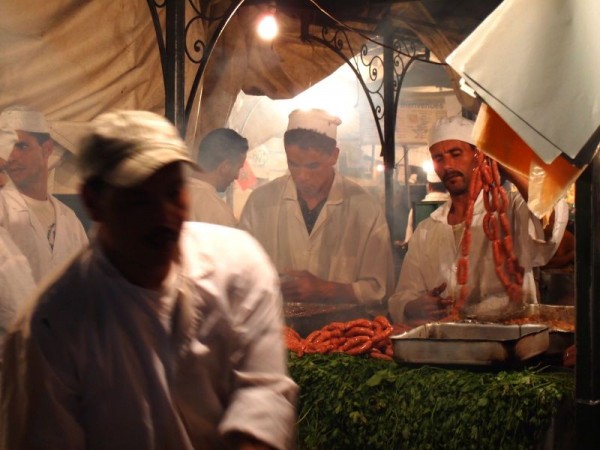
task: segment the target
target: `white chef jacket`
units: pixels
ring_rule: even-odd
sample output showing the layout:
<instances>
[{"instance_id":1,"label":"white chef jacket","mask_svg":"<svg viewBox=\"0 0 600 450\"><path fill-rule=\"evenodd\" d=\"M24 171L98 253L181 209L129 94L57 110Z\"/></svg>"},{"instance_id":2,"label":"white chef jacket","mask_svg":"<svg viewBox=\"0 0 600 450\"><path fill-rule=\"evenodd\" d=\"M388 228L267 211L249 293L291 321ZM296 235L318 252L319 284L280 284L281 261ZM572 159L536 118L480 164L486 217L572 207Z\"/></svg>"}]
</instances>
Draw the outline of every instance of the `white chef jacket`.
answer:
<instances>
[{"instance_id":1,"label":"white chef jacket","mask_svg":"<svg viewBox=\"0 0 600 450\"><path fill-rule=\"evenodd\" d=\"M446 202L449 198L449 192L442 192L434 191L426 194L422 201L423 202ZM414 224L413 226L414 218L414 211L412 207L409 212L407 224L405 231L404 243L408 242L412 236L414 231Z\"/></svg>"},{"instance_id":2,"label":"white chef jacket","mask_svg":"<svg viewBox=\"0 0 600 450\"><path fill-rule=\"evenodd\" d=\"M190 197L189 220L217 224L232 227L236 227L237 221L230 207L219 196L214 186L202 180L194 178L190 178L188 182L188 188Z\"/></svg>"},{"instance_id":3,"label":"white chef jacket","mask_svg":"<svg viewBox=\"0 0 600 450\"><path fill-rule=\"evenodd\" d=\"M447 286L442 296L451 296L458 299L460 287L456 281L457 262L460 257L460 245L457 246L454 236L453 227L446 222L451 205L451 199L418 225L410 241L408 251L404 259L396 291L389 299L389 310L394 322L405 322L404 309L406 304L445 282ZM551 238L546 242L541 222L530 212L524 199L517 193L511 193L507 215L512 226L513 246L520 265L525 269L523 286L525 302L538 302L532 268L546 264L556 251L561 240L568 220L568 209L564 201L559 202L554 210L555 216ZM483 231L482 222L486 211L483 204L483 197L481 193L475 203L471 229L472 242L470 248L468 286L471 293L467 302L467 309L471 303L473 308L483 299L498 297L506 291L496 275L491 243ZM476 315L478 309L470 309Z\"/></svg>"},{"instance_id":4,"label":"white chef jacket","mask_svg":"<svg viewBox=\"0 0 600 450\"><path fill-rule=\"evenodd\" d=\"M278 449L290 448L293 438L297 386L287 375L287 359L282 337L282 309L277 274L259 245L245 233L235 229L200 223L186 223L181 239L182 265L175 265L162 294L138 287L126 281L104 256L97 242L80 254L50 283L31 312L24 315L18 331L7 336L0 427L0 448L127 450L179 450L224 448L220 435L230 431L246 432ZM167 311L170 320L162 321L160 310Z\"/></svg>"},{"instance_id":5,"label":"white chef jacket","mask_svg":"<svg viewBox=\"0 0 600 450\"><path fill-rule=\"evenodd\" d=\"M15 187L7 186L0 191L0 226L6 229L15 243L29 262L34 279L37 283L45 276L53 271L88 243L88 239L81 223L73 211L50 194L49 198L55 208L56 218L56 232L54 245L52 249L47 238L47 232L35 215L28 207L23 197Z\"/></svg>"},{"instance_id":6,"label":"white chef jacket","mask_svg":"<svg viewBox=\"0 0 600 450\"><path fill-rule=\"evenodd\" d=\"M15 317L17 310L33 292L35 286L28 261L12 241L7 231L0 227L0 340Z\"/></svg>"},{"instance_id":7,"label":"white chef jacket","mask_svg":"<svg viewBox=\"0 0 600 450\"><path fill-rule=\"evenodd\" d=\"M374 304L387 299L395 283L389 231L383 210L377 200L356 183L336 174L328 197L309 236L299 204L295 185L290 175L285 175L256 189L250 196L242 212L239 226L254 235L267 251L279 272L289 269L305 270L322 279L340 283L351 284L356 298L364 305Z\"/></svg>"}]
</instances>

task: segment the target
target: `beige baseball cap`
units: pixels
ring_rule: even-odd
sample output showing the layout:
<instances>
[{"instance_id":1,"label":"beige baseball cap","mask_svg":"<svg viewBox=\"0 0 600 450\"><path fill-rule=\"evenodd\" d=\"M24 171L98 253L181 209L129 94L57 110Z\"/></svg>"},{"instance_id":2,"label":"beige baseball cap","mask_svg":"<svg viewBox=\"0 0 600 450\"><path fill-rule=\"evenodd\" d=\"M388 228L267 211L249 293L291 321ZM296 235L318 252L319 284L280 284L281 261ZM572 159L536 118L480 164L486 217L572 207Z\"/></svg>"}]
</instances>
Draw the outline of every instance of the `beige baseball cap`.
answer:
<instances>
[{"instance_id":1,"label":"beige baseball cap","mask_svg":"<svg viewBox=\"0 0 600 450\"><path fill-rule=\"evenodd\" d=\"M474 122L459 115L450 117L439 119L430 131L428 146L430 147L439 142L447 140L459 140L476 146L475 141L472 136Z\"/></svg>"},{"instance_id":2,"label":"beige baseball cap","mask_svg":"<svg viewBox=\"0 0 600 450\"><path fill-rule=\"evenodd\" d=\"M164 166L176 162L182 162L198 168L189 155L188 149L174 125L164 117L148 111L116 111L102 114L91 122L91 131L83 138L78 159L78 163L82 178L86 180L98 177L114 187L130 187L141 183Z\"/></svg>"},{"instance_id":3,"label":"beige baseball cap","mask_svg":"<svg viewBox=\"0 0 600 450\"><path fill-rule=\"evenodd\" d=\"M341 124L341 120L339 117L332 115L321 109L312 109L308 110L296 109L290 113L287 130L302 129L314 131L325 135L335 140L337 135L337 126Z\"/></svg>"},{"instance_id":4,"label":"beige baseball cap","mask_svg":"<svg viewBox=\"0 0 600 450\"><path fill-rule=\"evenodd\" d=\"M32 109L26 106L20 105L16 105L5 108L0 115L0 121L6 126L15 130L19 130L36 133L50 133L50 129L44 116L41 112Z\"/></svg>"}]
</instances>

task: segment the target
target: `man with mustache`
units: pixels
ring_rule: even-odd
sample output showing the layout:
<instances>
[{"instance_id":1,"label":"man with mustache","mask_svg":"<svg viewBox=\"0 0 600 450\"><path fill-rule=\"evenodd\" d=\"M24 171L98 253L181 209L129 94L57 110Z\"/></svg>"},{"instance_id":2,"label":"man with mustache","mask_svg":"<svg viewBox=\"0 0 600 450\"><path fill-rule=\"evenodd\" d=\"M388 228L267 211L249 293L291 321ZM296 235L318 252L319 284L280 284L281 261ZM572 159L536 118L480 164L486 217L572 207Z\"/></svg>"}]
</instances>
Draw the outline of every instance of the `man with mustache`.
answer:
<instances>
[{"instance_id":1,"label":"man with mustache","mask_svg":"<svg viewBox=\"0 0 600 450\"><path fill-rule=\"evenodd\" d=\"M248 199L240 218L240 227L254 235L264 247L280 273L285 274L282 280L282 290L285 300L296 302L360 304L361 314L385 311L385 301L393 288L394 278L390 236L384 213L378 201L361 187L334 170L340 153L336 140L340 119L319 109L293 111L289 116L288 128L284 135L284 143L289 173L255 190Z\"/></svg>"},{"instance_id":2,"label":"man with mustache","mask_svg":"<svg viewBox=\"0 0 600 450\"><path fill-rule=\"evenodd\" d=\"M42 113L24 107L18 106L6 108L0 115L0 121L3 125L16 131L18 138L6 162L5 169L12 183L5 186L0 192L0 226L6 229L15 243L28 260L36 283L63 263L71 256L87 244L88 240L83 226L73 211L48 192L48 161L53 149L53 142L49 134L50 130Z\"/></svg>"},{"instance_id":3,"label":"man with mustache","mask_svg":"<svg viewBox=\"0 0 600 450\"><path fill-rule=\"evenodd\" d=\"M188 211L186 173L192 162L176 128L161 116L145 111L115 111L97 117L78 154L83 185L80 194L96 226L91 244L49 281L34 303L25 311L6 341L0 413L0 449L150 449L195 450L206 449L259 450L292 448L294 435L296 385L288 376L282 335L281 302L277 275L263 250L248 234L233 228L185 221Z\"/></svg>"},{"instance_id":4,"label":"man with mustache","mask_svg":"<svg viewBox=\"0 0 600 450\"><path fill-rule=\"evenodd\" d=\"M390 314L395 322L413 324L436 321L448 315L451 304L459 295L460 286L457 282L457 268L467 209L471 200L469 196L469 186L476 161L475 157L478 150L472 137L473 122L459 116L439 120L430 132L429 147L435 171L444 184L450 195L450 199L419 224L412 237L404 260L395 294L390 297L389 304ZM568 211L565 203L560 201L555 208L552 219L546 227L529 211L526 201L528 182L504 168L505 172L520 192L509 193L510 201L506 212L511 226L515 253L524 271L523 278L524 302L537 302L536 288L532 268L546 264L558 248L568 220ZM471 226L471 242L469 260L468 286L470 290L465 312L476 316L492 310L501 311L508 306L508 298L495 270L492 245L484 233L482 224L485 211L482 192L475 201Z\"/></svg>"}]
</instances>

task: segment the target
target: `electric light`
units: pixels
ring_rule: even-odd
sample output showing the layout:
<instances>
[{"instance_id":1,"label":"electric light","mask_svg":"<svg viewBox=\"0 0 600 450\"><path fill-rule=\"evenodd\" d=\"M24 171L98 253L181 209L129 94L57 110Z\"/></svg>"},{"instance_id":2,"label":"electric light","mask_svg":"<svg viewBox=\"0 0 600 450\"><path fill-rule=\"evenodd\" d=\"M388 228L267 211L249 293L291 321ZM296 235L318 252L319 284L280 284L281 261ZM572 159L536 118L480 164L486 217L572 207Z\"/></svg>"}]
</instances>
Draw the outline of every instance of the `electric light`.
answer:
<instances>
[{"instance_id":1,"label":"electric light","mask_svg":"<svg viewBox=\"0 0 600 450\"><path fill-rule=\"evenodd\" d=\"M269 12L263 16L259 23L257 28L257 32L260 38L264 40L269 41L273 40L277 36L279 29L278 24L274 12Z\"/></svg>"}]
</instances>

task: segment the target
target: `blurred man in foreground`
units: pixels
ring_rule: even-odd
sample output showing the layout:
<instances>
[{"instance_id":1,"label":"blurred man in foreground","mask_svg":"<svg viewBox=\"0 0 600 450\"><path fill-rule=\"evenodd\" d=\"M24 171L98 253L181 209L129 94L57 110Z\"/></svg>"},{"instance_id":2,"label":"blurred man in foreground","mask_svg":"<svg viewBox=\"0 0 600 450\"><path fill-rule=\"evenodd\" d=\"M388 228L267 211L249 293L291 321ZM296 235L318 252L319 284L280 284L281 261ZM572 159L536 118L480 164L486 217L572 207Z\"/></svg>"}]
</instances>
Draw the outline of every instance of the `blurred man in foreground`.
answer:
<instances>
[{"instance_id":1,"label":"blurred man in foreground","mask_svg":"<svg viewBox=\"0 0 600 450\"><path fill-rule=\"evenodd\" d=\"M451 304L458 299L460 287L457 267L464 236L465 220L470 202L474 202L470 228L468 285L470 294L466 307L467 314L482 316L498 314L509 305L504 286L499 279L491 242L484 233L483 224L486 211L483 198L483 189L476 199L470 199L469 187L476 161L477 149L471 136L473 125L471 121L458 116L440 120L431 131L429 145L434 169L450 194L450 199L418 225L410 241L409 249L403 262L396 292L389 300L390 314L395 322L414 324L438 320L447 315ZM520 192L510 194L506 212L511 227L514 251L523 270L523 302L537 302L536 289L532 271L532 267L544 265L554 254L562 237L568 218L568 211L565 203L561 202L555 207L552 219L546 227L529 210L526 204L528 181L506 172Z\"/></svg>"},{"instance_id":2,"label":"blurred man in foreground","mask_svg":"<svg viewBox=\"0 0 600 450\"><path fill-rule=\"evenodd\" d=\"M290 114L288 128L284 135L285 150L290 173L256 189L250 196L240 217L240 227L254 235L270 255L280 273L285 274L282 283L282 291L286 301L358 304L373 312L382 307L394 285L394 278L390 236L384 213L376 199L355 183L336 173L335 168L339 153L336 141L337 127L342 121L322 110L314 109L309 111L295 110Z\"/></svg>"},{"instance_id":3,"label":"blurred man in foreground","mask_svg":"<svg viewBox=\"0 0 600 450\"><path fill-rule=\"evenodd\" d=\"M93 242L53 279L7 338L1 399L0 448L71 449L286 449L291 445L295 418L294 401L297 387L286 373L286 355L282 341L281 306L277 275L259 245L245 233L235 229L200 223L184 223L188 208L184 166L192 163L176 129L166 119L149 112L126 111L103 114L94 121L93 130L84 141L79 155L83 200L97 226Z\"/></svg>"},{"instance_id":4,"label":"blurred man in foreground","mask_svg":"<svg viewBox=\"0 0 600 450\"><path fill-rule=\"evenodd\" d=\"M18 139L7 160L5 169L12 182L0 191L0 226L6 229L17 246L29 261L34 279L37 282L57 268L89 242L81 223L73 211L48 192L48 160L53 150L53 144L45 118L40 112L21 107L10 107L0 113L0 124L17 131Z\"/></svg>"},{"instance_id":5,"label":"blurred man in foreground","mask_svg":"<svg viewBox=\"0 0 600 450\"><path fill-rule=\"evenodd\" d=\"M248 150L248 141L232 129L220 128L212 131L205 136L199 146L197 160L200 170L192 174L189 181L190 197L190 220L218 224L226 226L235 227L237 222L230 206L221 199L218 194L225 191L239 175L241 169L246 159L246 154Z\"/></svg>"}]
</instances>

